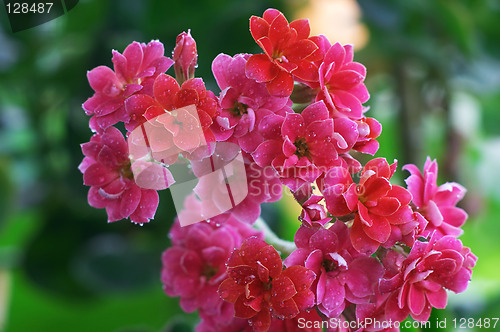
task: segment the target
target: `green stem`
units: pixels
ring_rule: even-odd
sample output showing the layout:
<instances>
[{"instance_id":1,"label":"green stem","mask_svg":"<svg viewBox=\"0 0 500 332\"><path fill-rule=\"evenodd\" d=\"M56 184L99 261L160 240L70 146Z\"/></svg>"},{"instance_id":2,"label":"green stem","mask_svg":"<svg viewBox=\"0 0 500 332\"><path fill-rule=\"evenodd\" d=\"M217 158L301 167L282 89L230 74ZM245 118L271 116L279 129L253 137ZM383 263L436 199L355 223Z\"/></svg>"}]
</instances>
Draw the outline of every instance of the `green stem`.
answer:
<instances>
[{"instance_id":1,"label":"green stem","mask_svg":"<svg viewBox=\"0 0 500 332\"><path fill-rule=\"evenodd\" d=\"M280 238L275 234L263 219L260 216L256 221L254 225L255 228L264 232L266 242L274 246L276 250L277 250L285 257L289 255L296 249L297 249L294 242L287 241Z\"/></svg>"}]
</instances>

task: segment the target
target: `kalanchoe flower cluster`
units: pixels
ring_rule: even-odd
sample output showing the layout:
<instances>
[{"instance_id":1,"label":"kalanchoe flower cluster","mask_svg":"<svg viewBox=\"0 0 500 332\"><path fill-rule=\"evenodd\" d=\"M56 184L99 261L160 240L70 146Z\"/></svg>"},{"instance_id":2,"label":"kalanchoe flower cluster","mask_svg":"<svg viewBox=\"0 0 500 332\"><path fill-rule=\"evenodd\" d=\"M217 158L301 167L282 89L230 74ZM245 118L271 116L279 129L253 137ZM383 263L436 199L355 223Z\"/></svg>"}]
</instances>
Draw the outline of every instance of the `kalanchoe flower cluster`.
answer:
<instances>
[{"instance_id":1,"label":"kalanchoe flower cluster","mask_svg":"<svg viewBox=\"0 0 500 332\"><path fill-rule=\"evenodd\" d=\"M162 284L167 295L180 297L181 308L187 312L198 311L201 320L195 329L200 332L235 331L323 331L322 322L333 319L347 324L334 331L377 331L382 329L374 325L354 328L352 323L370 318L381 322L401 321L410 316L416 320L428 320L432 308L445 308L448 290L458 293L466 289L477 258L458 238L468 215L457 205L466 190L457 183L437 184L438 162L427 159L422 173L415 165L403 166L410 174L404 187L390 182L398 165L376 157L363 165L356 158L358 152L374 155L380 147L377 139L383 129L377 120L366 116L369 94L365 85L366 67L354 61L353 46L329 42L325 36L311 36L308 20L288 21L279 10L267 9L261 17L250 18L250 33L263 54L218 55L211 65L220 93L207 90L204 80L195 76L198 53L190 31L179 34L171 59L164 56L164 46L158 41L142 44L134 42L121 54L113 51L114 70L101 66L88 72L89 85L96 93L83 104L94 136L81 146L85 157L80 166L85 185L90 186L88 201L91 206L106 209L109 222L127 218L136 223L146 223L154 216L158 203L158 191L170 187L176 207L184 206L170 232L172 246L163 253ZM284 186L288 188L302 209L293 243L278 239L260 217L262 203L279 201ZM173 168L187 164L184 175L178 177ZM187 191L179 203L175 187ZM125 135L113 125L119 124L127 130ZM176 77L165 72L173 65ZM197 223L182 228L183 220ZM192 190L185 184L195 182ZM299 327L307 320L306 329Z\"/></svg>"}]
</instances>

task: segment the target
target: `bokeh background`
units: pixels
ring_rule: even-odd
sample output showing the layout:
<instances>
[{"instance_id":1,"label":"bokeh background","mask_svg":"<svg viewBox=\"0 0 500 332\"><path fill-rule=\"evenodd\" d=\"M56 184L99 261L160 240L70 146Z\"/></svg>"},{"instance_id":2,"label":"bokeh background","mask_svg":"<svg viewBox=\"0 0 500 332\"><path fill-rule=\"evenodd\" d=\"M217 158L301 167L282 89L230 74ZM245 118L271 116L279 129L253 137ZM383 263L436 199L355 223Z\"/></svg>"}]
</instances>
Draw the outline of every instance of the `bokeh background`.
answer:
<instances>
[{"instance_id":1,"label":"bokeh background","mask_svg":"<svg viewBox=\"0 0 500 332\"><path fill-rule=\"evenodd\" d=\"M199 61L197 76L203 77L208 87L219 93L209 67L216 54L261 53L247 29L250 15L261 15L267 7L282 10L289 19L309 18L314 34L325 34L333 41L355 44L355 61L361 62L369 69L366 83L371 93L369 114L384 125L377 156L398 160L400 166L410 162L422 167L427 155L438 160L440 167L440 183L456 180L468 188L468 194L460 204L470 215L462 240L479 258L467 293L450 296L448 309L433 312L432 320L447 318L448 330L453 331L452 318L500 317L500 175L500 1L494 0L218 0L152 1L122 0L110 1L84 0L64 16L29 30L12 33L4 7L0 11L0 331L16 332L33 331L191 331L197 316L182 313L176 300L164 296L159 278L161 266L160 255L169 245L167 234L175 213L167 190L161 193L159 208L154 221L141 227L124 220L107 225L105 211L89 208L86 199L87 189L77 168L82 158L80 147L91 135L81 104L93 93L86 80L86 72L100 64L111 66L111 49L121 51L134 40L144 42L157 38L164 43L167 54L172 51L176 35L189 28L198 45ZM280 203L264 206L264 216L281 236L290 239L298 226L298 210L289 198ZM397 181L402 182L408 173L399 171Z\"/></svg>"}]
</instances>

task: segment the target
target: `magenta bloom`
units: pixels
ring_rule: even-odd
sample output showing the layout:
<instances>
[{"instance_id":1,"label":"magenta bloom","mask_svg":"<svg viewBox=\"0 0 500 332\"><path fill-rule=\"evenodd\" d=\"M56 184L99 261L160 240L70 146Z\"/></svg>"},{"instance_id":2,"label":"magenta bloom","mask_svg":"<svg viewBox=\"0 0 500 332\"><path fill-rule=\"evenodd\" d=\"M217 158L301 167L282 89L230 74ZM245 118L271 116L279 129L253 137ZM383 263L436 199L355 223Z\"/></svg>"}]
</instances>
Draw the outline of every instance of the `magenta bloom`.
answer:
<instances>
[{"instance_id":1,"label":"magenta bloom","mask_svg":"<svg viewBox=\"0 0 500 332\"><path fill-rule=\"evenodd\" d=\"M319 203L323 200L322 196L315 195L311 195L302 205L302 210L299 220L307 226L315 227L319 227L324 225L332 220L332 218L327 216L327 212L323 204Z\"/></svg>"},{"instance_id":2,"label":"magenta bloom","mask_svg":"<svg viewBox=\"0 0 500 332\"><path fill-rule=\"evenodd\" d=\"M180 296L180 304L182 309L187 312L192 312L198 309L206 316L216 320L227 320L233 316L233 312L223 305L223 301L219 298L217 291L221 282L227 277L225 264L235 247L239 247L244 239L249 236L257 236L262 237L261 233L252 229L247 225L232 219L221 225L213 223L201 222L181 228L177 221L173 226L170 234L173 246L164 252L162 258L163 265L161 277L166 294L170 296Z\"/></svg>"},{"instance_id":3,"label":"magenta bloom","mask_svg":"<svg viewBox=\"0 0 500 332\"><path fill-rule=\"evenodd\" d=\"M380 287L381 293L391 293L386 305L386 317L396 321L402 321L410 314L414 320L425 321L429 319L432 307L442 309L446 307L447 301L447 295L445 288L457 293L465 291L471 278L473 268L477 260L476 256L472 254L469 248L463 246L461 241L451 236L438 237L435 233L428 242L416 242L407 258L403 261L400 272L393 276L387 276L381 280Z\"/></svg>"},{"instance_id":4,"label":"magenta bloom","mask_svg":"<svg viewBox=\"0 0 500 332\"><path fill-rule=\"evenodd\" d=\"M243 242L241 248L235 250L228 262L228 278L220 285L219 294L224 300L234 304L235 317L249 319L255 331L267 331L271 323L271 315L283 319L290 319L296 317L300 312L310 308L314 305L314 296L309 288L315 277L313 272L302 266L291 266L284 270L280 256L274 247L255 237L251 237Z\"/></svg>"},{"instance_id":5,"label":"magenta bloom","mask_svg":"<svg viewBox=\"0 0 500 332\"><path fill-rule=\"evenodd\" d=\"M281 140L266 141L260 145L252 155L259 166L271 163L281 176L283 183L289 187L292 191L296 191L302 184L314 182L323 172L320 168L343 164L339 159L339 154L347 153L354 145L358 137L357 127L355 122L345 118L331 119L324 103L320 101L310 105L300 114L293 113L287 114L281 128ZM268 118L263 119L263 124Z\"/></svg>"},{"instance_id":6,"label":"magenta bloom","mask_svg":"<svg viewBox=\"0 0 500 332\"><path fill-rule=\"evenodd\" d=\"M264 83L258 83L254 80L247 78L245 74L245 66L250 55L246 54L238 54L233 57L223 54L219 54L214 60L212 64L212 71L221 90L219 101L221 108L221 112L212 128L218 140L227 140L233 137L243 150L250 153L254 151L257 147L264 139L257 129L262 118L270 114L275 113L283 115L292 111L289 105L289 99L285 97L274 97L269 94Z\"/></svg>"},{"instance_id":7,"label":"magenta bloom","mask_svg":"<svg viewBox=\"0 0 500 332\"><path fill-rule=\"evenodd\" d=\"M361 178L358 185L354 183L349 173L343 167L333 167L319 180L320 189L324 195L328 211L335 216L343 216L355 212L354 220L350 235L353 246L360 252L370 254L376 251L379 245L390 247L397 241L405 239L411 242L414 239L415 230L419 223L409 205L412 197L408 191L400 186L391 185L389 181L396 169L396 163L389 165L384 158L376 158L366 164L361 174Z\"/></svg>"},{"instance_id":8,"label":"magenta bloom","mask_svg":"<svg viewBox=\"0 0 500 332\"><path fill-rule=\"evenodd\" d=\"M164 56L164 47L162 43L158 41L152 41L147 44L134 42L128 46L122 54L114 50L112 60L114 67L114 71L108 67L104 66L100 66L93 69L87 73L88 80L92 88L96 93L84 103L83 107L87 115L92 115L89 125L93 131L99 132L121 121L128 122L128 116L125 111L124 104L125 100L132 95L140 91L144 94L152 95L152 86L155 78L162 73L169 69L173 62L172 60Z\"/></svg>"},{"instance_id":9,"label":"magenta bloom","mask_svg":"<svg viewBox=\"0 0 500 332\"><path fill-rule=\"evenodd\" d=\"M409 190L413 197L412 202L416 207L416 211L423 215L428 222L427 227L422 231L422 236L427 236L435 230L439 236L452 235L456 237L460 236L464 232L460 227L464 224L467 218L467 214L463 209L456 207L457 202L463 198L466 192L465 188L454 182L448 182L438 187L436 183L437 181L438 166L436 160L431 161L428 156L424 166L423 175L415 165L405 165L403 169L409 171L411 175L405 180Z\"/></svg>"},{"instance_id":10,"label":"magenta bloom","mask_svg":"<svg viewBox=\"0 0 500 332\"><path fill-rule=\"evenodd\" d=\"M95 134L89 142L81 145L85 157L79 167L83 174L84 184L91 187L88 194L88 201L91 206L97 208L105 208L108 216L108 223L122 219L128 218L135 223L146 223L154 217L159 201L157 192L153 190L140 188L134 181L134 177L131 169L131 163L128 157L128 147L123 136L119 130L114 127L109 127L100 134Z\"/></svg>"},{"instance_id":11,"label":"magenta bloom","mask_svg":"<svg viewBox=\"0 0 500 332\"><path fill-rule=\"evenodd\" d=\"M252 36L259 46L263 49L264 54L251 55L246 66L246 76L259 82L264 82L270 94L274 96L287 97L293 92L294 79L292 74L301 79L309 81L317 79L316 71L312 62L317 59L317 45L312 41L308 39L310 32L309 22L305 20L297 20L289 23L283 14L275 9L269 9L264 12L263 18L252 16L250 20L250 29Z\"/></svg>"},{"instance_id":12,"label":"magenta bloom","mask_svg":"<svg viewBox=\"0 0 500 332\"><path fill-rule=\"evenodd\" d=\"M354 146L353 145L353 150L368 154L373 155L377 152L379 147L379 142L375 139L380 136L382 130L382 126L376 119L364 117L359 120L356 120L357 128L359 136Z\"/></svg>"},{"instance_id":13,"label":"magenta bloom","mask_svg":"<svg viewBox=\"0 0 500 332\"><path fill-rule=\"evenodd\" d=\"M352 45L347 45L343 46L337 43L328 48L322 62L319 67L319 82L309 83L311 87L320 90L317 96L316 100L323 100L328 108L333 118L340 117L346 117L354 120L358 120L362 118L364 111L362 104L369 100L370 96L363 82L366 75L366 68L361 64L357 62L353 62L353 49ZM322 48L327 46L323 44Z\"/></svg>"},{"instance_id":14,"label":"magenta bloom","mask_svg":"<svg viewBox=\"0 0 500 332\"><path fill-rule=\"evenodd\" d=\"M344 223L337 221L329 228L312 228L302 225L295 235L295 241L297 248L285 261L285 265L302 265L313 271L316 275L316 279L311 288L316 296L316 303L320 312L331 318L339 316L349 303L367 303L375 291L379 279L383 273L382 265L374 258L360 255L355 251L349 241L349 232Z\"/></svg>"}]
</instances>

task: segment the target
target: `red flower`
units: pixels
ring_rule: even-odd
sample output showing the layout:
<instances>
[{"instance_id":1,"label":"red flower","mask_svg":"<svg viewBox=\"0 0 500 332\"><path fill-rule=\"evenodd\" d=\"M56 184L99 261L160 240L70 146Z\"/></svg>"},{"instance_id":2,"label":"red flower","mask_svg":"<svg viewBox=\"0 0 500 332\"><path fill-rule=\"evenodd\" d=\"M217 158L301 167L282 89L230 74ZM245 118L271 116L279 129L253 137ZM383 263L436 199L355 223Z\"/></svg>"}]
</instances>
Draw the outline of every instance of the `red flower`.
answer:
<instances>
[{"instance_id":1,"label":"red flower","mask_svg":"<svg viewBox=\"0 0 500 332\"><path fill-rule=\"evenodd\" d=\"M234 304L235 317L249 320L255 331L267 331L271 323L271 316L282 319L290 319L295 317L301 312L314 306L314 295L310 287L315 278L315 274L305 267L295 265L284 270L280 256L275 248L254 236L244 241L240 249L235 249L228 262L228 278L219 286L219 295L225 300Z\"/></svg>"},{"instance_id":2,"label":"red flower","mask_svg":"<svg viewBox=\"0 0 500 332\"><path fill-rule=\"evenodd\" d=\"M250 57L246 66L246 75L258 82L267 82L266 87L271 95L283 97L288 97L292 93L294 80L292 74L298 78L307 81L317 80L317 70L312 62L315 60L318 48L314 42L308 39L310 31L308 20L297 20L289 23L282 13L275 9L268 9L263 13L263 18L252 16L250 20L250 31L257 44L264 50L265 54L257 54Z\"/></svg>"},{"instance_id":3,"label":"red flower","mask_svg":"<svg viewBox=\"0 0 500 332\"><path fill-rule=\"evenodd\" d=\"M361 174L359 185L354 183L349 173L341 167L333 167L323 176L319 180L320 188L324 196L328 211L334 216L342 216L355 212L354 220L350 236L354 247L360 252L370 254L376 250L380 244L390 248L396 241L404 240L409 246L413 242L416 228L422 224L422 218L416 219L409 205L412 197L409 191L398 185L391 185L389 181L396 169L396 163L389 165L384 158L376 158L366 164Z\"/></svg>"},{"instance_id":4,"label":"red flower","mask_svg":"<svg viewBox=\"0 0 500 332\"><path fill-rule=\"evenodd\" d=\"M147 95L134 95L127 100L125 106L130 119L126 126L129 131L134 129L146 121L151 120L168 112L191 105L195 105L197 110L199 120L207 141L215 141L215 137L209 128L212 123L214 118L219 114L216 97L211 91L207 91L202 78L196 78L185 81L180 88L175 78L165 74L162 74L157 77L154 83L153 90L154 98ZM177 118L178 122L185 123L181 119ZM171 132L175 133L174 129L170 128Z\"/></svg>"}]
</instances>

